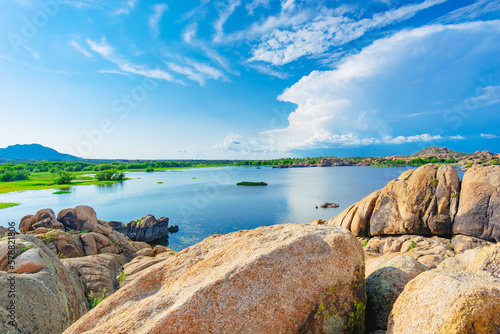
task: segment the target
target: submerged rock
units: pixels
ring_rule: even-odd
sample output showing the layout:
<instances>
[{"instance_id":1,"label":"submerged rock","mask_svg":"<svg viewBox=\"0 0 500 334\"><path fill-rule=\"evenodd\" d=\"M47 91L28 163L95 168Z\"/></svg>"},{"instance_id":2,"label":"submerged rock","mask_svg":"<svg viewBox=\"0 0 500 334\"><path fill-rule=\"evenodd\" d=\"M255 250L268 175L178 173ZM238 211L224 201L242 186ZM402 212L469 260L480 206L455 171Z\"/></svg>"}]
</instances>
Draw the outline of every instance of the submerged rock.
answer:
<instances>
[{"instance_id":1,"label":"submerged rock","mask_svg":"<svg viewBox=\"0 0 500 334\"><path fill-rule=\"evenodd\" d=\"M67 330L67 334L91 331L98 333L134 333L140 327L142 332L183 333L323 333L364 333L365 296L363 251L360 244L354 236L342 228L334 226L317 226L288 224L257 228L253 230L213 236L153 266L100 304Z\"/></svg>"},{"instance_id":2,"label":"submerged rock","mask_svg":"<svg viewBox=\"0 0 500 334\"><path fill-rule=\"evenodd\" d=\"M152 215L148 215L139 220L129 222L125 227L117 227L113 227L114 230L120 232L124 234L132 240L137 241L141 241L148 242L165 237L168 237L169 229L168 222L169 224L169 219L166 217L161 217L157 219ZM118 225L117 223L113 223L114 226Z\"/></svg>"}]
</instances>

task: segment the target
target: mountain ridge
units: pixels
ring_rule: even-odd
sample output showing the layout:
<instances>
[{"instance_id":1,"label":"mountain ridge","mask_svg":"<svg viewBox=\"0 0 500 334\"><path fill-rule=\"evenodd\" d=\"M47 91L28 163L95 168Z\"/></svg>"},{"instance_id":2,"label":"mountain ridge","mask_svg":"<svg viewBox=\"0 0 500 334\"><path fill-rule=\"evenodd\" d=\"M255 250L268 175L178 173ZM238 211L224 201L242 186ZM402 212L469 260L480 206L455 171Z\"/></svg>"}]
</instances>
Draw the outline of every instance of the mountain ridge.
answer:
<instances>
[{"instance_id":1,"label":"mountain ridge","mask_svg":"<svg viewBox=\"0 0 500 334\"><path fill-rule=\"evenodd\" d=\"M44 146L40 144L32 143L34 144L17 144L8 146L5 148L0 148L0 159L3 160L81 160L82 158L78 157L68 154L61 153L51 148Z\"/></svg>"}]
</instances>

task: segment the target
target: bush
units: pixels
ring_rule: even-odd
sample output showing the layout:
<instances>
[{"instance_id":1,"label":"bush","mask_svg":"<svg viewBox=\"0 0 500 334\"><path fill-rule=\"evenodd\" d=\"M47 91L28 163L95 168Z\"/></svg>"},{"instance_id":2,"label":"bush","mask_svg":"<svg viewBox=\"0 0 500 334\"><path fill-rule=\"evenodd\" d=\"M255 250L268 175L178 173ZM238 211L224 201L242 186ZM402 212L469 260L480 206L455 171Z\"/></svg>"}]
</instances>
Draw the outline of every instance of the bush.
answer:
<instances>
[{"instance_id":1,"label":"bush","mask_svg":"<svg viewBox=\"0 0 500 334\"><path fill-rule=\"evenodd\" d=\"M28 180L29 178L29 172L25 170L21 170L17 171L5 171L4 173L0 174L0 181L2 182L6 182L24 180Z\"/></svg>"},{"instance_id":2,"label":"bush","mask_svg":"<svg viewBox=\"0 0 500 334\"><path fill-rule=\"evenodd\" d=\"M147 172L149 173L154 172L154 168L147 168L146 171Z\"/></svg>"},{"instance_id":3,"label":"bush","mask_svg":"<svg viewBox=\"0 0 500 334\"><path fill-rule=\"evenodd\" d=\"M53 181L57 184L67 184L71 183L71 181L75 179L75 175L67 171L61 171L58 173L58 177Z\"/></svg>"},{"instance_id":4,"label":"bush","mask_svg":"<svg viewBox=\"0 0 500 334\"><path fill-rule=\"evenodd\" d=\"M115 169L110 169L108 170L98 171L95 176L95 178L99 181L119 181L123 180L125 176L125 172L118 171Z\"/></svg>"}]
</instances>

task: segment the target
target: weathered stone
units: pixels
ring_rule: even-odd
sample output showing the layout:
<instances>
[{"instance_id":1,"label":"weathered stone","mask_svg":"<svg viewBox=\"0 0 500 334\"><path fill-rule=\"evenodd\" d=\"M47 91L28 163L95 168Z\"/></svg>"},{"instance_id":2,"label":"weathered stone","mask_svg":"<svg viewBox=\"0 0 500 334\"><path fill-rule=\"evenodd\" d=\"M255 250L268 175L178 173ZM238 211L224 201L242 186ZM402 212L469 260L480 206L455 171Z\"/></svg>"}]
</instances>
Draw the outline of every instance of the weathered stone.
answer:
<instances>
[{"instance_id":1,"label":"weathered stone","mask_svg":"<svg viewBox=\"0 0 500 334\"><path fill-rule=\"evenodd\" d=\"M169 248L164 246L158 245L157 244L154 248L154 250L153 255L155 256L161 253L173 251Z\"/></svg>"},{"instance_id":2,"label":"weathered stone","mask_svg":"<svg viewBox=\"0 0 500 334\"><path fill-rule=\"evenodd\" d=\"M469 236L459 235L454 235L451 240L453 247L454 251L457 253L462 253L467 250L477 248L487 247L495 243L487 241L481 239Z\"/></svg>"},{"instance_id":3,"label":"weathered stone","mask_svg":"<svg viewBox=\"0 0 500 334\"><path fill-rule=\"evenodd\" d=\"M376 202L381 192L380 190L377 190L360 201L345 210L337 217L331 219L329 224L334 225L342 226L353 232L357 236L364 237L368 236L369 228L369 222Z\"/></svg>"},{"instance_id":4,"label":"weathered stone","mask_svg":"<svg viewBox=\"0 0 500 334\"><path fill-rule=\"evenodd\" d=\"M140 324L141 331L152 333L168 331L174 333L298 333L364 333L364 321L365 289L363 275L364 267L362 247L352 234L337 226L316 226L293 224L260 227L254 230L236 232L226 235L213 236L170 257L165 262L152 266L136 279L119 290L98 305L65 332L66 334L90 332L101 333L134 333Z\"/></svg>"},{"instance_id":5,"label":"weathered stone","mask_svg":"<svg viewBox=\"0 0 500 334\"><path fill-rule=\"evenodd\" d=\"M85 290L85 294L88 295L92 292L96 295L101 295L104 291L104 295L109 295L115 292L119 287L119 283L116 277L122 272L122 267L127 261L121 256L110 254L100 254L98 255L88 256L71 259L63 259L62 262L66 267L71 269L74 273L78 275L83 283Z\"/></svg>"},{"instance_id":6,"label":"weathered stone","mask_svg":"<svg viewBox=\"0 0 500 334\"><path fill-rule=\"evenodd\" d=\"M124 234L132 240L136 241L140 241L147 242L165 237L168 237L169 229L168 225L169 219L166 217L162 217L157 220L153 215L148 215L137 221L132 221L127 224L126 223L126 227L113 227L114 230L120 232Z\"/></svg>"},{"instance_id":7,"label":"weathered stone","mask_svg":"<svg viewBox=\"0 0 500 334\"><path fill-rule=\"evenodd\" d=\"M312 221L309 223L307 224L312 225L325 225L327 222L325 220L321 219L317 219L313 221Z\"/></svg>"},{"instance_id":8,"label":"weathered stone","mask_svg":"<svg viewBox=\"0 0 500 334\"><path fill-rule=\"evenodd\" d=\"M138 256L153 256L154 254L154 250L150 248L145 248L136 252L135 254L136 258Z\"/></svg>"},{"instance_id":9,"label":"weathered stone","mask_svg":"<svg viewBox=\"0 0 500 334\"><path fill-rule=\"evenodd\" d=\"M147 249L151 248L151 247L148 243L144 242L133 241L132 244L135 248L136 250Z\"/></svg>"},{"instance_id":10,"label":"weathered stone","mask_svg":"<svg viewBox=\"0 0 500 334\"><path fill-rule=\"evenodd\" d=\"M451 215L455 212L458 183L458 174L453 166L442 166L438 168L434 165L429 164L420 167L410 174L406 172L399 179L391 181L381 192L376 202L370 221L370 235L405 234L436 235L451 235Z\"/></svg>"},{"instance_id":11,"label":"weathered stone","mask_svg":"<svg viewBox=\"0 0 500 334\"><path fill-rule=\"evenodd\" d=\"M89 206L86 206L83 205L75 207L75 209L79 223L77 224L81 226L81 230L94 231L95 228L98 223L98 222L95 210Z\"/></svg>"},{"instance_id":12,"label":"weathered stone","mask_svg":"<svg viewBox=\"0 0 500 334\"><path fill-rule=\"evenodd\" d=\"M20 232L25 233L31 230L32 230L31 227L32 224L36 223L36 217L33 215L27 215L23 217L22 217L20 222L19 224L19 228Z\"/></svg>"},{"instance_id":13,"label":"weathered stone","mask_svg":"<svg viewBox=\"0 0 500 334\"><path fill-rule=\"evenodd\" d=\"M99 253L103 254L108 253L119 254L119 250L113 245L109 245L111 246L102 247L104 248L99 249Z\"/></svg>"},{"instance_id":14,"label":"weathered stone","mask_svg":"<svg viewBox=\"0 0 500 334\"><path fill-rule=\"evenodd\" d=\"M94 238L92 234L88 233L81 235L81 240L83 244L84 248L85 255L97 255L97 246Z\"/></svg>"},{"instance_id":15,"label":"weathered stone","mask_svg":"<svg viewBox=\"0 0 500 334\"><path fill-rule=\"evenodd\" d=\"M63 224L66 229L69 230L81 230L82 228L82 224L85 222L78 219L78 215L76 210L72 208L67 208L69 209L64 209L59 212L57 218L58 221Z\"/></svg>"},{"instance_id":16,"label":"weathered stone","mask_svg":"<svg viewBox=\"0 0 500 334\"><path fill-rule=\"evenodd\" d=\"M135 258L130 262L125 264L123 271L126 276L125 280L120 283L120 286L123 286L131 282L140 275L147 269L152 266L167 260L169 256L174 256L167 253L161 253L161 256L154 257L144 256L139 256Z\"/></svg>"},{"instance_id":17,"label":"weathered stone","mask_svg":"<svg viewBox=\"0 0 500 334\"><path fill-rule=\"evenodd\" d=\"M80 240L72 235L61 230L57 230L51 229L47 233L36 235L36 237L44 242L55 253L60 256L66 258L79 257L84 255L84 250ZM53 247L49 245L53 243Z\"/></svg>"},{"instance_id":18,"label":"weathered stone","mask_svg":"<svg viewBox=\"0 0 500 334\"><path fill-rule=\"evenodd\" d=\"M19 274L24 273L36 273L45 268L45 264L43 262L42 255L42 251L37 246L36 248L27 250L15 258L15 260L13 268L7 271L12 272Z\"/></svg>"},{"instance_id":19,"label":"weathered stone","mask_svg":"<svg viewBox=\"0 0 500 334\"><path fill-rule=\"evenodd\" d=\"M9 278L14 277L16 294L15 299L16 315L19 331L9 324L8 313L6 307L10 300L7 293L0 294L0 333L61 333L72 323L84 314L87 310L87 303L81 282L69 270L64 267L58 257L44 245L41 241L34 237L26 235L18 235L16 239L16 252L28 249L14 260L19 262L18 272L25 271L21 274L0 272L0 291L9 291L10 285ZM35 266L44 266L36 273ZM7 243L6 238L0 244ZM27 271L21 270L24 266Z\"/></svg>"},{"instance_id":20,"label":"weathered stone","mask_svg":"<svg viewBox=\"0 0 500 334\"><path fill-rule=\"evenodd\" d=\"M406 284L415 277L428 269L427 267L409 256L399 255L379 265L376 270L369 275L366 279L367 298L366 315L366 327L367 331L373 331L377 329L387 329L387 321L393 305L396 300L403 290Z\"/></svg>"},{"instance_id":21,"label":"weathered stone","mask_svg":"<svg viewBox=\"0 0 500 334\"><path fill-rule=\"evenodd\" d=\"M439 264L445 260L445 257L444 257L440 255L425 255L418 257L418 262L419 262L430 269L432 269L436 268Z\"/></svg>"},{"instance_id":22,"label":"weathered stone","mask_svg":"<svg viewBox=\"0 0 500 334\"><path fill-rule=\"evenodd\" d=\"M500 258L498 252L500 246L492 246L479 250L467 251L459 257L445 260L435 269L421 274L407 284L395 303L389 319L387 333L394 334L405 333L443 333L466 334L470 333L485 334L500 332L500 278L497 269Z\"/></svg>"},{"instance_id":23,"label":"weathered stone","mask_svg":"<svg viewBox=\"0 0 500 334\"><path fill-rule=\"evenodd\" d=\"M459 209L453 225L453 234L460 234L474 237L488 241L500 242L500 166L491 166L487 167L472 167L464 174L461 188Z\"/></svg>"},{"instance_id":24,"label":"weathered stone","mask_svg":"<svg viewBox=\"0 0 500 334\"><path fill-rule=\"evenodd\" d=\"M99 233L103 234L107 236L114 230L112 228L108 223L104 222L99 222L95 227L93 231Z\"/></svg>"}]
</instances>

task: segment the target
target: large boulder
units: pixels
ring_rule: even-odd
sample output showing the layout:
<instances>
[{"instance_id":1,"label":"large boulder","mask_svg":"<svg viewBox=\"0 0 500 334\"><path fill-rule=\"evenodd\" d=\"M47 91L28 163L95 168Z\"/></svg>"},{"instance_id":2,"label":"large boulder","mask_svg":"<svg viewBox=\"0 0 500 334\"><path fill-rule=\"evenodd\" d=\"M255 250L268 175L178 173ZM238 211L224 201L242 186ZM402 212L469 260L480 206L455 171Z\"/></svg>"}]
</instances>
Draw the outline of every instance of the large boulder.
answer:
<instances>
[{"instance_id":1,"label":"large boulder","mask_svg":"<svg viewBox=\"0 0 500 334\"><path fill-rule=\"evenodd\" d=\"M98 224L98 222L95 210L91 207L90 206L80 205L81 206L76 206L75 209L77 215L78 221L78 225L81 227L80 230L94 231L95 228Z\"/></svg>"},{"instance_id":2,"label":"large boulder","mask_svg":"<svg viewBox=\"0 0 500 334\"><path fill-rule=\"evenodd\" d=\"M148 242L165 237L168 238L169 228L168 226L169 220L167 217L161 217L157 219L152 215L148 215L138 220L129 222L125 227L113 227L114 230L120 232L124 234L131 239L135 241L139 241ZM113 222L113 226L117 226L117 224Z\"/></svg>"},{"instance_id":3,"label":"large boulder","mask_svg":"<svg viewBox=\"0 0 500 334\"><path fill-rule=\"evenodd\" d=\"M62 260L63 265L72 270L82 281L85 289L85 294L88 295L92 293L97 296L99 295L103 295L107 296L113 293L119 288L120 284L118 277L122 271L123 266L126 262L126 259L122 256L111 254L98 254L100 255L87 256L78 258L66 259Z\"/></svg>"},{"instance_id":4,"label":"large boulder","mask_svg":"<svg viewBox=\"0 0 500 334\"><path fill-rule=\"evenodd\" d=\"M408 283L394 305L388 323L387 334L406 333L445 333L466 334L470 333L483 334L500 333L500 270L498 270L500 261L500 244L481 249L467 251L457 259L448 259L439 265L437 269L422 273Z\"/></svg>"},{"instance_id":5,"label":"large boulder","mask_svg":"<svg viewBox=\"0 0 500 334\"><path fill-rule=\"evenodd\" d=\"M356 236L363 237L368 236L369 228L369 222L376 202L381 192L379 189L357 203L349 207L338 216L330 220L328 224L342 226L353 232Z\"/></svg>"},{"instance_id":6,"label":"large boulder","mask_svg":"<svg viewBox=\"0 0 500 334\"><path fill-rule=\"evenodd\" d=\"M39 228L55 229L59 229L64 230L64 226L59 222L58 222L52 209L41 209L34 215L28 215L23 217L20 222L19 226L19 230L24 233L28 233L29 232L34 231Z\"/></svg>"},{"instance_id":7,"label":"large boulder","mask_svg":"<svg viewBox=\"0 0 500 334\"><path fill-rule=\"evenodd\" d=\"M457 173L453 166L443 166L439 167L429 164L420 167L411 173L407 171L399 178L392 181L383 188L375 204L370 221L370 235L400 235L404 234L437 235L441 236L451 235L452 229L452 217L455 213L459 188L459 181Z\"/></svg>"},{"instance_id":8,"label":"large boulder","mask_svg":"<svg viewBox=\"0 0 500 334\"><path fill-rule=\"evenodd\" d=\"M429 269L411 256L403 255L399 255L379 265L375 271L366 278L367 303L366 306L366 328L368 332L379 329L383 330L387 329L387 322L394 303L403 290L406 284L415 277Z\"/></svg>"},{"instance_id":9,"label":"large boulder","mask_svg":"<svg viewBox=\"0 0 500 334\"><path fill-rule=\"evenodd\" d=\"M51 229L44 233L39 234L35 234L35 236L46 244L48 248L60 257L65 258L71 258L84 256L84 249L79 237L63 231L61 230L55 230ZM35 230L36 233L39 229Z\"/></svg>"},{"instance_id":10,"label":"large boulder","mask_svg":"<svg viewBox=\"0 0 500 334\"><path fill-rule=\"evenodd\" d=\"M500 166L491 166L487 167L472 167L464 174L460 196L460 202L458 212L453 227L453 233L470 236L489 241L500 242Z\"/></svg>"},{"instance_id":11,"label":"large boulder","mask_svg":"<svg viewBox=\"0 0 500 334\"><path fill-rule=\"evenodd\" d=\"M67 330L65 334L90 332L101 333L134 333L140 327L141 331L151 333L167 332L172 333L321 333L364 333L365 294L363 251L361 245L351 233L341 227L286 224L259 228L253 230L209 237L200 243L186 249L162 263L155 265L102 302Z\"/></svg>"},{"instance_id":12,"label":"large boulder","mask_svg":"<svg viewBox=\"0 0 500 334\"><path fill-rule=\"evenodd\" d=\"M76 320L82 316L87 310L87 304L82 285L78 278L74 276L72 272L63 265L57 256L35 237L27 235L18 235L16 239L14 254L19 254L10 267L0 269L9 271L0 271L0 291L5 292L0 295L0 333L61 333ZM17 328L11 324L7 307L12 299L15 303L15 320L17 324ZM3 250L7 247L8 242L5 238L0 241L0 256L5 257ZM7 292L13 289L15 296L10 298Z\"/></svg>"}]
</instances>

